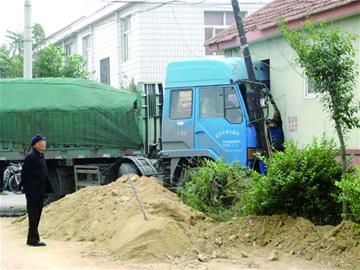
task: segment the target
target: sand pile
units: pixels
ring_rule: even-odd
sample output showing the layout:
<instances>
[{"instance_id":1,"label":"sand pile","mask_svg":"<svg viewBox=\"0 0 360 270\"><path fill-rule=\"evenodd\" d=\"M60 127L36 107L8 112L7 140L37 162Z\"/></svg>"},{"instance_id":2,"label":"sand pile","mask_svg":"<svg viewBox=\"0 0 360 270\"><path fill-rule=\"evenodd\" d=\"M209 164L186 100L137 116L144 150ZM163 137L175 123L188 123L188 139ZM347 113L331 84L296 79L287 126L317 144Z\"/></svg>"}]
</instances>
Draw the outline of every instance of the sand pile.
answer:
<instances>
[{"instance_id":1,"label":"sand pile","mask_svg":"<svg viewBox=\"0 0 360 270\"><path fill-rule=\"evenodd\" d=\"M235 218L228 222L220 224L216 226L208 222L199 225L199 230L204 238L208 241L211 239L225 250L240 245L258 246L262 247L267 246L295 256L309 260L313 260L326 262L328 259L333 261L335 265L339 266L352 268L360 264L360 234L355 229L355 223L346 220L337 226L316 226L306 219L299 217L295 218L283 215L275 215L273 216L247 217Z\"/></svg>"},{"instance_id":2,"label":"sand pile","mask_svg":"<svg viewBox=\"0 0 360 270\"><path fill-rule=\"evenodd\" d=\"M142 213L139 208L132 189L126 177L120 178L116 181L105 186L87 187L67 196L60 200L53 203L44 209L39 231L47 238L76 241L91 241L105 247L113 254L128 259L144 260L149 261L166 259L166 257L188 252L192 246L189 236L191 227L206 218L204 215L184 205L175 194L159 185L155 178L140 177L133 175L131 179L138 190L149 220L144 220ZM21 225L24 229L27 225L27 220L23 220Z\"/></svg>"}]
</instances>

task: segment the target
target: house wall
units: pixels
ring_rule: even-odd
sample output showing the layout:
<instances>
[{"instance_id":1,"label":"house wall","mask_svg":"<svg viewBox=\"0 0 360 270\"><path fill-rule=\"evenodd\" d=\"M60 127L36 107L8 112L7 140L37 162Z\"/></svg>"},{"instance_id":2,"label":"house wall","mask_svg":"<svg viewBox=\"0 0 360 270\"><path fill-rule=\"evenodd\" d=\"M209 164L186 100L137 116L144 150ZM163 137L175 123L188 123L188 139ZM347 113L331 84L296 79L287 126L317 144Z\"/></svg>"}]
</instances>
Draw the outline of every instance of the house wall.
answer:
<instances>
[{"instance_id":1,"label":"house wall","mask_svg":"<svg viewBox=\"0 0 360 270\"><path fill-rule=\"evenodd\" d=\"M224 0L220 0L213 3L209 1L202 5L193 3L185 4L174 3L161 6L145 3L129 4L115 3L106 7L87 18L83 19L49 38L46 43L54 43L64 48L67 43L73 40L73 53L82 54L82 37L91 34L91 50L88 63L89 71L93 71L91 78L100 82L100 60L109 57L110 61L110 84L115 87L127 87L133 79L135 83L142 82L149 83L162 82L164 78L166 65L170 61L183 58L200 57L205 56L204 44L205 40L204 29L204 11L232 11L231 4ZM122 19L131 14L131 29L129 35L129 61L123 62L123 28ZM241 10L246 11L250 14L264 4L253 5L240 3Z\"/></svg>"},{"instance_id":2,"label":"house wall","mask_svg":"<svg viewBox=\"0 0 360 270\"><path fill-rule=\"evenodd\" d=\"M288 45L284 38L280 36L250 44L250 51L253 59L270 59L270 70L271 90L282 114L285 136L295 140L301 145L309 144L314 136L321 137L324 132L327 137L331 137L338 141L333 125L318 98L314 96L310 97L305 97L304 93L305 85L303 70L295 65L296 54ZM360 26L360 13L354 16L330 22L328 27L336 27L340 29L357 35L357 39L354 43L354 47L358 49L356 59L357 65L360 66ZM355 129L347 134L346 142L348 149L360 149L360 129ZM358 75L354 93L356 100L360 101L360 76ZM225 51L226 56L242 56L238 48Z\"/></svg>"},{"instance_id":3,"label":"house wall","mask_svg":"<svg viewBox=\"0 0 360 270\"><path fill-rule=\"evenodd\" d=\"M169 61L185 58L200 57L205 56L205 51L204 44L205 40L204 33L204 11L212 9L196 6L172 5L167 5L152 12L141 18L142 27L141 30L141 53L142 57L141 74L140 80L145 81L163 81L165 74L165 68ZM227 11L232 9L225 6L220 6L213 10ZM149 5L143 5L144 8Z\"/></svg>"}]
</instances>

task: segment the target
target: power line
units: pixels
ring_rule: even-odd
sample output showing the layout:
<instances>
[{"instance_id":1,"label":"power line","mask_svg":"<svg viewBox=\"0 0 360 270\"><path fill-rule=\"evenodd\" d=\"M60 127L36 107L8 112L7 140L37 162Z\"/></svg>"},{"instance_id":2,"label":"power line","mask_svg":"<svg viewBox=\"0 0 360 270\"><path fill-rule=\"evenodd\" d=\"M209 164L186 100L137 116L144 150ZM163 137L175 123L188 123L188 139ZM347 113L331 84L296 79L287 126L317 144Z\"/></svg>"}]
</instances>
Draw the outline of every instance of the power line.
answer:
<instances>
[{"instance_id":1,"label":"power line","mask_svg":"<svg viewBox=\"0 0 360 270\"><path fill-rule=\"evenodd\" d=\"M200 57L195 53L194 53L186 43L184 37L183 33L180 26L178 22L175 14L174 11L170 5L170 8L172 12L172 14L178 29L180 33L181 39L184 45L191 54L196 57Z\"/></svg>"}]
</instances>

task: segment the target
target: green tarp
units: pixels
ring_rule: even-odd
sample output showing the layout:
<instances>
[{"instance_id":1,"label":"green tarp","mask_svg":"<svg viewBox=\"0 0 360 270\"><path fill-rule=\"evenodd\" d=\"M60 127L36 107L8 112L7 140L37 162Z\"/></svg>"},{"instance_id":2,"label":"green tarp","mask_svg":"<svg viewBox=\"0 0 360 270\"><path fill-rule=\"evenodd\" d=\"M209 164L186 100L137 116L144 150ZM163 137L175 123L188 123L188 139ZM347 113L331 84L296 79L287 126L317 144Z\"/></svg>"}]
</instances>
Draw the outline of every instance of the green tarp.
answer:
<instances>
[{"instance_id":1,"label":"green tarp","mask_svg":"<svg viewBox=\"0 0 360 270\"><path fill-rule=\"evenodd\" d=\"M28 145L32 136L36 133L40 133L48 137L48 144L58 147L79 147L122 148L134 148L139 149L142 145L142 139L139 129L137 115L133 105L136 100L136 94L116 89L106 85L92 81L81 79L54 78L28 80L20 79L10 79L0 80L0 148L2 143L12 143Z\"/></svg>"}]
</instances>

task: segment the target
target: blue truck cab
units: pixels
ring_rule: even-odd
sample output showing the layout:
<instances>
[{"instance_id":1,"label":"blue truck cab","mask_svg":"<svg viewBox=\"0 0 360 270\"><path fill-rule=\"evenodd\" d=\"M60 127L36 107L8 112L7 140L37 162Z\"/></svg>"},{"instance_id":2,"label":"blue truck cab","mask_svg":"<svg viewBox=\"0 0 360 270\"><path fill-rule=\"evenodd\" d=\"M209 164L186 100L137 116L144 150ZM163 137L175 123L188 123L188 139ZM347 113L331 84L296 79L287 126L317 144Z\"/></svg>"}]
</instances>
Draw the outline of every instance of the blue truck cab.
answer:
<instances>
[{"instance_id":1,"label":"blue truck cab","mask_svg":"<svg viewBox=\"0 0 360 270\"><path fill-rule=\"evenodd\" d=\"M227 164L236 161L245 166L252 164L254 154L258 145L256 130L253 124L253 117L250 112L252 104L247 92L250 87L244 60L240 58L202 58L177 61L169 63L166 72L163 106L162 125L162 147L161 156L170 160L171 166L170 181L174 182L179 170L180 165L186 164L189 159L198 158L208 158L214 160L223 158ZM269 86L269 71L267 66L260 61L254 61L254 68L257 81Z\"/></svg>"}]
</instances>

